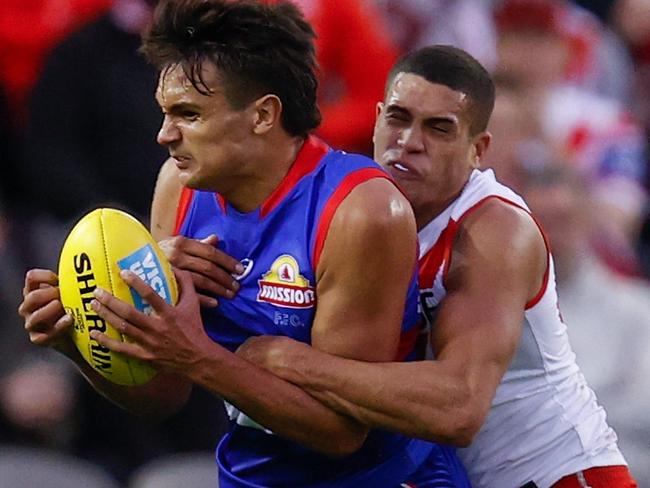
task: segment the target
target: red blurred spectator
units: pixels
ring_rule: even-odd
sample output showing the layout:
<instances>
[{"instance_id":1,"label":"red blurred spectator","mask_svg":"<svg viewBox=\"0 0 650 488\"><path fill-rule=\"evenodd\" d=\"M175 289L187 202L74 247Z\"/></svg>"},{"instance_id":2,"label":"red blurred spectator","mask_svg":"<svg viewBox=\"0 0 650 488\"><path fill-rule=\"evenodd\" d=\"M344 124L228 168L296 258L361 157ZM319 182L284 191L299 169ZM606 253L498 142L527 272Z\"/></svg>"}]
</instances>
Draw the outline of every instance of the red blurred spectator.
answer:
<instances>
[{"instance_id":1,"label":"red blurred spectator","mask_svg":"<svg viewBox=\"0 0 650 488\"><path fill-rule=\"evenodd\" d=\"M390 25L390 33L401 52L408 52L424 46L436 44L446 44L458 47L468 52L491 72L497 63L496 46L496 37L492 12L493 8L490 1L480 0L375 0Z\"/></svg>"},{"instance_id":2,"label":"red blurred spectator","mask_svg":"<svg viewBox=\"0 0 650 488\"><path fill-rule=\"evenodd\" d=\"M44 57L51 48L68 33L105 10L111 4L111 0L1 0L0 5L0 82L5 86L10 107L10 111L19 123L24 120L28 95L38 76Z\"/></svg>"},{"instance_id":3,"label":"red blurred spectator","mask_svg":"<svg viewBox=\"0 0 650 488\"><path fill-rule=\"evenodd\" d=\"M618 57L602 58L605 47L612 44L606 27L591 13L566 0L501 0L494 11L499 38L499 70L518 83L525 92L525 104L535 108L528 116L538 118L538 138L550 142L563 159L571 163L587 176L598 207L598 247L602 258L615 269L625 274L638 274L639 268L636 244L647 201L644 185L647 143L642 129L622 100L602 94L616 91L601 89L607 85L607 78L614 74L625 91L629 91L628 72L617 69L621 61ZM526 151L519 151L524 163L531 164Z\"/></svg>"},{"instance_id":4,"label":"red blurred spectator","mask_svg":"<svg viewBox=\"0 0 650 488\"><path fill-rule=\"evenodd\" d=\"M515 37L519 46L524 35L529 41L518 54L528 60L518 64L519 74L526 76L526 81L532 84L548 84L549 80L557 82L558 80L626 102L629 96L632 71L631 60L621 40L592 13L567 0L500 0L495 7L495 22L501 37L500 50L510 49L510 39ZM564 46L564 59L554 62L560 71L546 69L550 64L545 56L559 53L557 48L560 43ZM535 62L531 62L530 54L535 53Z\"/></svg>"},{"instance_id":5,"label":"red blurred spectator","mask_svg":"<svg viewBox=\"0 0 650 488\"><path fill-rule=\"evenodd\" d=\"M495 19L500 32L528 32L532 38L534 34L544 36L550 32L558 35L564 39L568 48L567 57L562 74L565 80L580 82L586 77L593 64L594 49L599 37L599 26L590 15L579 15L565 3L551 0L505 0L495 9Z\"/></svg>"},{"instance_id":6,"label":"red blurred spectator","mask_svg":"<svg viewBox=\"0 0 650 488\"><path fill-rule=\"evenodd\" d=\"M397 50L393 44L380 12L374 2L369 0L292 0L303 12L314 28L318 37L316 41L317 57L320 67L319 105L323 116L323 121L317 132L324 139L334 147L350 151L371 154L372 140L376 103L383 98L384 83L390 69L397 57ZM265 0L272 4L278 0Z\"/></svg>"}]
</instances>

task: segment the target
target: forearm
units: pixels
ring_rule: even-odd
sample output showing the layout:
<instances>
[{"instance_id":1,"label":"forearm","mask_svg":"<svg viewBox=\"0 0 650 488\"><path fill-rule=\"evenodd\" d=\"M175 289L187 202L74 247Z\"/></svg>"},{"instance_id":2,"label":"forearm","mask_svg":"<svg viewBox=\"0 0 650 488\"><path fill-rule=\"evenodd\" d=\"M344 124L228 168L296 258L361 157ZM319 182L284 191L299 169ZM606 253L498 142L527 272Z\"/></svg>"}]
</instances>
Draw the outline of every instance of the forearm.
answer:
<instances>
[{"instance_id":1,"label":"forearm","mask_svg":"<svg viewBox=\"0 0 650 488\"><path fill-rule=\"evenodd\" d=\"M73 346L61 352L73 362L81 373L97 392L113 403L135 415L151 418L164 418L178 411L185 403L191 391L191 384L187 380L177 376L164 373L159 373L149 382L143 385L135 386L121 386L107 380L99 374L84 360L79 352Z\"/></svg>"},{"instance_id":2,"label":"forearm","mask_svg":"<svg viewBox=\"0 0 650 488\"><path fill-rule=\"evenodd\" d=\"M320 452L334 456L350 454L358 449L365 439L368 430L356 421L329 408L298 387L280 378L215 344L211 353L187 372L192 381L228 401L255 421L276 434L294 441Z\"/></svg>"},{"instance_id":3,"label":"forearm","mask_svg":"<svg viewBox=\"0 0 650 488\"><path fill-rule=\"evenodd\" d=\"M408 436L464 446L469 443L483 419L482 412L488 411L483 405L475 406L476 397L463 378L446 371L444 366L435 361L424 361L405 363L371 363L349 360L325 354L309 348L309 357L304 355L283 364L271 367L273 372L303 389L315 398L337 411L354 418L372 428L382 428L403 433Z\"/></svg>"}]
</instances>

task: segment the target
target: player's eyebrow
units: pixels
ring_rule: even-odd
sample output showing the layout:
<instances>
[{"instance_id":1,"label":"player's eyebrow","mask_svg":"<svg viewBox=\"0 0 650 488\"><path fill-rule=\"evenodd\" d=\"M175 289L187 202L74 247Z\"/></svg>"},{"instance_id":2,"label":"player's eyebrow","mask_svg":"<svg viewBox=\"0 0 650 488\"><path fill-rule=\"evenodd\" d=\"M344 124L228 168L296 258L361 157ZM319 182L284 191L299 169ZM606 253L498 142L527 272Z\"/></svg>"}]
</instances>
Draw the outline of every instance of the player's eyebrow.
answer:
<instances>
[{"instance_id":1,"label":"player's eyebrow","mask_svg":"<svg viewBox=\"0 0 650 488\"><path fill-rule=\"evenodd\" d=\"M446 116L443 115L439 116L435 116L429 117L425 119L425 123L429 125L434 125L439 124L450 125L454 126L458 124L457 118L453 116ZM385 113L392 115L400 115L408 117L412 117L413 115L409 110L399 105L393 103L386 106Z\"/></svg>"},{"instance_id":2,"label":"player's eyebrow","mask_svg":"<svg viewBox=\"0 0 650 488\"><path fill-rule=\"evenodd\" d=\"M186 111L200 111L201 107L199 105L189 102L185 102L181 101L179 102L175 102L169 105L159 104L161 108L165 110L168 113L178 113Z\"/></svg>"},{"instance_id":3,"label":"player's eyebrow","mask_svg":"<svg viewBox=\"0 0 650 488\"><path fill-rule=\"evenodd\" d=\"M396 104L392 103L388 105L387 105L385 110L387 114L388 113L393 114L406 115L410 116L411 114L409 110L398 105Z\"/></svg>"},{"instance_id":4,"label":"player's eyebrow","mask_svg":"<svg viewBox=\"0 0 650 488\"><path fill-rule=\"evenodd\" d=\"M457 126L458 121L455 117L435 116L437 117L432 117L425 119L425 123L432 126L436 125Z\"/></svg>"}]
</instances>

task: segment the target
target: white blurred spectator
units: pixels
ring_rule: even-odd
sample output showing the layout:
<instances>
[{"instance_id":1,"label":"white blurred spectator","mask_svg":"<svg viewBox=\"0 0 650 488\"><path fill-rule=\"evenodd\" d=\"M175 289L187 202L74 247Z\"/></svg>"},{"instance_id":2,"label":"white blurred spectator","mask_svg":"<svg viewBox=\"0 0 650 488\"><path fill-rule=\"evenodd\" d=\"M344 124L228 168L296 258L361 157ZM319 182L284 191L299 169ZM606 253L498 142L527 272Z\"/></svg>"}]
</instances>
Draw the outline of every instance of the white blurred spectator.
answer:
<instances>
[{"instance_id":1,"label":"white blurred spectator","mask_svg":"<svg viewBox=\"0 0 650 488\"><path fill-rule=\"evenodd\" d=\"M529 135L527 141L541 140L551 159L557 156L571 163L588 177L591 193L597 197L593 203L599 207L597 226L599 251L610 266L624 274L639 274L640 268L637 250L638 232L645 216L646 196L645 181L647 144L643 130L631 111L620 100L602 95L592 88L603 80L602 73L612 70L618 77L622 72L611 62L601 62L599 45L607 45L604 26L589 12L563 0L502 0L496 5L495 16L499 39L499 64L496 78L505 77L512 81L521 93L519 102L526 106L526 117L537 120L526 125L535 127L536 134ZM541 159L539 154L531 154L531 144L517 144L517 155L522 165L531 165L531 159ZM497 148L502 142L496 136L493 144ZM500 111L498 99L496 113Z\"/></svg>"},{"instance_id":2,"label":"white blurred spectator","mask_svg":"<svg viewBox=\"0 0 650 488\"><path fill-rule=\"evenodd\" d=\"M619 275L606 266L593 251L590 242L594 229L594 218L597 207L591 205L589 190L582 175L572 166L559 164L540 168L530 173L523 187L523 194L532 211L546 232L555 259L560 311L567 325L569 337L580 368L608 414L608 422L618 434L620 447L640 486L650 486L650 393L647 380L650 375L650 288L647 282Z\"/></svg>"}]
</instances>

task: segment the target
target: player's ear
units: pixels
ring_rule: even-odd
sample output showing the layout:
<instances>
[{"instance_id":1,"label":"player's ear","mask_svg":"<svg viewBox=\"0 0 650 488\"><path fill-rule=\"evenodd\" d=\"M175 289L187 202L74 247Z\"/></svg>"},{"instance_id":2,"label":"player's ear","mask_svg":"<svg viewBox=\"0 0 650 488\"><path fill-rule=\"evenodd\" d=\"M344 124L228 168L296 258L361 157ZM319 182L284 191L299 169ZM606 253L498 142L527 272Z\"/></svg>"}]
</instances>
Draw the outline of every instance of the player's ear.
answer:
<instances>
[{"instance_id":1,"label":"player's ear","mask_svg":"<svg viewBox=\"0 0 650 488\"><path fill-rule=\"evenodd\" d=\"M376 105L376 112L375 117L376 115L375 122L375 130L373 130L373 134L372 138L373 146L375 143L375 135L377 124L378 123L381 112L384 106L384 103L380 101Z\"/></svg>"},{"instance_id":2,"label":"player's ear","mask_svg":"<svg viewBox=\"0 0 650 488\"><path fill-rule=\"evenodd\" d=\"M279 124L282 111L282 101L275 95L269 94L261 97L254 102L254 110L253 131L257 134L263 134L267 132L277 124Z\"/></svg>"},{"instance_id":3,"label":"player's ear","mask_svg":"<svg viewBox=\"0 0 650 488\"><path fill-rule=\"evenodd\" d=\"M492 136L490 132L484 131L475 136L473 144L473 156L472 154L473 167L479 168L481 160L487 151L491 142Z\"/></svg>"},{"instance_id":4,"label":"player's ear","mask_svg":"<svg viewBox=\"0 0 650 488\"><path fill-rule=\"evenodd\" d=\"M376 103L376 109L375 113L376 119L378 118L384 106L384 103L381 101Z\"/></svg>"}]
</instances>

